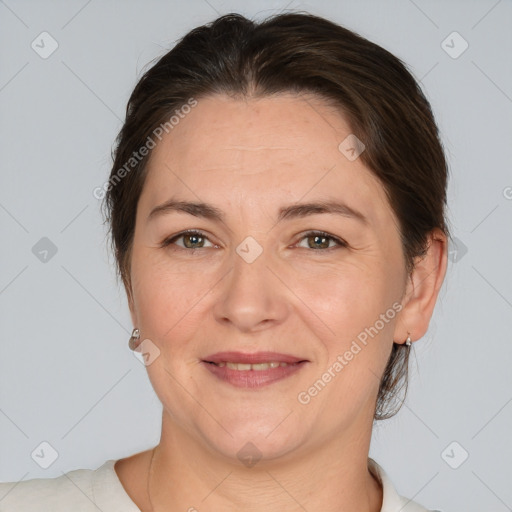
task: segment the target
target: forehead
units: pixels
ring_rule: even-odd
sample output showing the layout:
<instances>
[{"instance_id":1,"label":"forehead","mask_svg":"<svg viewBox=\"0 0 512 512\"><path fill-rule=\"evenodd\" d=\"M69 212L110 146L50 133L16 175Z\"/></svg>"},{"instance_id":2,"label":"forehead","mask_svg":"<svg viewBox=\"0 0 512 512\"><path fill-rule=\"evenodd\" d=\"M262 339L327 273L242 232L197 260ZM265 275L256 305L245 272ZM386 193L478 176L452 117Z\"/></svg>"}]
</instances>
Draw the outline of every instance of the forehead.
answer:
<instances>
[{"instance_id":1,"label":"forehead","mask_svg":"<svg viewBox=\"0 0 512 512\"><path fill-rule=\"evenodd\" d=\"M390 213L382 184L364 165L360 158L351 161L338 147L351 133L350 127L339 111L318 97L288 94L281 94L266 98L237 100L221 95L202 98L162 139L153 150L148 166L148 173L143 193L144 201L150 207L176 195L222 204L228 199L243 204L276 204L276 209L283 201L288 203L302 199L316 199L337 196L365 208L365 213L370 219Z\"/></svg>"}]
</instances>

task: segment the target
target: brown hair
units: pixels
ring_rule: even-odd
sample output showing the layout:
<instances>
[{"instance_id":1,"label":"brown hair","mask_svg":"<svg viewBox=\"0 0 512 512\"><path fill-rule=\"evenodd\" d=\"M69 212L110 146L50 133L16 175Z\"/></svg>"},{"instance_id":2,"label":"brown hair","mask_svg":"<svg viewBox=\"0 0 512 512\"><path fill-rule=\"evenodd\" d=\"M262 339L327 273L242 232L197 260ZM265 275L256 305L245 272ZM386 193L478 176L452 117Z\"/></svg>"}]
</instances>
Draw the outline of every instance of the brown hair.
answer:
<instances>
[{"instance_id":1,"label":"brown hair","mask_svg":"<svg viewBox=\"0 0 512 512\"><path fill-rule=\"evenodd\" d=\"M262 97L284 92L313 93L336 105L344 115L353 132L367 147L359 158L382 182L390 204L398 220L407 274L414 269L415 259L427 253L429 233L436 227L449 235L445 212L448 168L430 105L413 77L399 59L384 49L351 31L323 18L305 13L277 14L258 24L238 14L228 14L206 25L195 28L182 38L174 48L160 58L140 79L128 101L125 122L116 140L112 170L106 191L104 207L110 231L119 274L131 300L130 259L138 200L144 184L146 165L151 152L139 152L166 122L168 132L170 117L193 100L217 93L237 98ZM405 396L407 389L409 347L394 343L380 384L374 418L378 420L392 417L402 406L386 411L405 385Z\"/></svg>"}]
</instances>

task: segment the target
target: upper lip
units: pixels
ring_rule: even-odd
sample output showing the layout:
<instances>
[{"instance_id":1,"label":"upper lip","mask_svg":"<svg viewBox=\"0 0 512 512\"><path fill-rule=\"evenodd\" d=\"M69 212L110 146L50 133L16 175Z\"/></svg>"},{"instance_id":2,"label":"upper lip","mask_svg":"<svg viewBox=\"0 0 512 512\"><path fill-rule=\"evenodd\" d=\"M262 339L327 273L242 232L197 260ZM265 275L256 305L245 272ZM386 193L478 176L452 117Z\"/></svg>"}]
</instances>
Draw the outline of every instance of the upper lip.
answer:
<instances>
[{"instance_id":1,"label":"upper lip","mask_svg":"<svg viewBox=\"0 0 512 512\"><path fill-rule=\"evenodd\" d=\"M291 364L303 361L307 361L305 359L286 354L271 352L244 353L235 351L227 351L223 352L219 352L208 356L203 361L215 363L227 362L251 364L255 364L269 362L281 362Z\"/></svg>"}]
</instances>

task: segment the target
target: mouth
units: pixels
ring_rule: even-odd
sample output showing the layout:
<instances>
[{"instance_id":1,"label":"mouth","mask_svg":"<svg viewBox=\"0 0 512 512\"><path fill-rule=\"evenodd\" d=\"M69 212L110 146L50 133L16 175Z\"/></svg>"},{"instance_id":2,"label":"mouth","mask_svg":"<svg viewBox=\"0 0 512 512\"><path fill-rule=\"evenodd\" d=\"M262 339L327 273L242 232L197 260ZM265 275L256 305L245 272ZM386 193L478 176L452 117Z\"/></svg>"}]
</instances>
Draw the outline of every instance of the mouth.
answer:
<instances>
[{"instance_id":1,"label":"mouth","mask_svg":"<svg viewBox=\"0 0 512 512\"><path fill-rule=\"evenodd\" d=\"M290 355L271 352L260 352L251 354L236 352L221 352L209 356L201 361L209 371L218 379L236 387L255 389L279 381L294 374L310 361Z\"/></svg>"},{"instance_id":2,"label":"mouth","mask_svg":"<svg viewBox=\"0 0 512 512\"><path fill-rule=\"evenodd\" d=\"M204 361L206 362L215 365L219 367L228 367L229 369L241 371L261 371L281 367L285 367L299 364L300 362L290 364L288 363L275 361L253 364L225 361L217 363L208 361Z\"/></svg>"}]
</instances>

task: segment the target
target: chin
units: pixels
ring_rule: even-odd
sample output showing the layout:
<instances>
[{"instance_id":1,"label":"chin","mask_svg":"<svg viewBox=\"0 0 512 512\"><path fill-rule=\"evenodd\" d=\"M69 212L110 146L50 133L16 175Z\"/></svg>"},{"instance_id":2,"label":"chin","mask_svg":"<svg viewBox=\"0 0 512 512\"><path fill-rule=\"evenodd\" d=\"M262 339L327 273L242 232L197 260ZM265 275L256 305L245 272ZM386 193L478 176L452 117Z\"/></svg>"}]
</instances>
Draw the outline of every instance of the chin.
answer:
<instances>
[{"instance_id":1,"label":"chin","mask_svg":"<svg viewBox=\"0 0 512 512\"><path fill-rule=\"evenodd\" d=\"M299 447L306 436L302 435L297 425L292 425L291 416L283 422L286 415L281 414L273 418L264 420L260 418L253 422L240 418L238 422L231 422L223 425L229 433L220 428L213 432L203 433L203 437L206 441L209 447L228 460L251 467L257 463L261 465L264 461L270 461L282 458L287 454L294 451ZM289 421L287 426L283 425Z\"/></svg>"}]
</instances>

